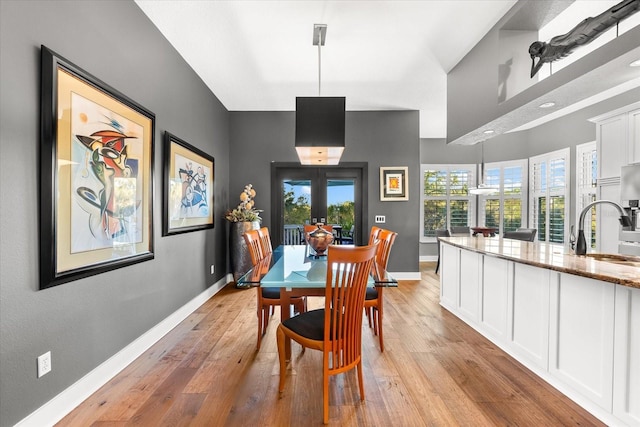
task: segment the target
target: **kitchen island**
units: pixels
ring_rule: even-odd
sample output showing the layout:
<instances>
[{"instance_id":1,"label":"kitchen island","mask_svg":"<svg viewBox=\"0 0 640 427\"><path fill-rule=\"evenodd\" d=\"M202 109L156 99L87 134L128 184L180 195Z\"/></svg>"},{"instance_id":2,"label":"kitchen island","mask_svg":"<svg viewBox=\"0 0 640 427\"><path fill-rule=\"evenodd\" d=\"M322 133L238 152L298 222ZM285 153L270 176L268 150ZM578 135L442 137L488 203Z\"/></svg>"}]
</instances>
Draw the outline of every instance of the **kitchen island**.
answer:
<instances>
[{"instance_id":1,"label":"kitchen island","mask_svg":"<svg viewBox=\"0 0 640 427\"><path fill-rule=\"evenodd\" d=\"M440 304L471 326L539 376L609 425L640 425L640 267L631 262L623 264L574 255L564 246L543 243L484 237L452 237L440 239L441 251Z\"/></svg>"}]
</instances>

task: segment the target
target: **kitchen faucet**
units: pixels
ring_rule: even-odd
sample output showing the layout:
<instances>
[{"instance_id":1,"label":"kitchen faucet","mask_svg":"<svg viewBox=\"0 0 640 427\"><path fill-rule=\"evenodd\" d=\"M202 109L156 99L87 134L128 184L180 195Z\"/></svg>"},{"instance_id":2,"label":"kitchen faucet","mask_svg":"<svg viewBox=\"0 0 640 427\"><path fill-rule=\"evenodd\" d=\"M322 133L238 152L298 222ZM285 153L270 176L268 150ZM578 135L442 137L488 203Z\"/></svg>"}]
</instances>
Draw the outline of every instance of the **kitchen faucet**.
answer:
<instances>
[{"instance_id":1,"label":"kitchen faucet","mask_svg":"<svg viewBox=\"0 0 640 427\"><path fill-rule=\"evenodd\" d=\"M586 214L594 205L603 203L610 204L616 207L619 211L621 215L619 219L620 222L623 227L630 227L632 223L631 219L625 213L622 207L618 204L612 201L606 200L599 200L591 203L586 206L581 212L579 218L579 224L578 238L576 247L575 252L576 255L585 255L587 248L586 239L584 233L584 221Z\"/></svg>"}]
</instances>

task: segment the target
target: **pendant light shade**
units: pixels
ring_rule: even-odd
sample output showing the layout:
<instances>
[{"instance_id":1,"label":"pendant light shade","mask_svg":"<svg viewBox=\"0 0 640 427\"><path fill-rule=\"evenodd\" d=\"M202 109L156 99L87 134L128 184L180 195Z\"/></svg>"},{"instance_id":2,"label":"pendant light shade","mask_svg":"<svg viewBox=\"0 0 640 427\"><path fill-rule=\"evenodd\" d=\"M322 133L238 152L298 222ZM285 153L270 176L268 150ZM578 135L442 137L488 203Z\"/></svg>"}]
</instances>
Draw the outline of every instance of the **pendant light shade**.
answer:
<instances>
[{"instance_id":1,"label":"pendant light shade","mask_svg":"<svg viewBox=\"0 0 640 427\"><path fill-rule=\"evenodd\" d=\"M295 147L302 165L337 165L340 159L345 146L345 97L296 97L296 124Z\"/></svg>"},{"instance_id":2,"label":"pendant light shade","mask_svg":"<svg viewBox=\"0 0 640 427\"><path fill-rule=\"evenodd\" d=\"M301 165L338 165L345 146L345 115L346 97L321 97L321 48L325 43L327 26L323 24L314 24L313 45L318 45L318 97L296 97L296 115L295 146Z\"/></svg>"},{"instance_id":3,"label":"pendant light shade","mask_svg":"<svg viewBox=\"0 0 640 427\"><path fill-rule=\"evenodd\" d=\"M495 194L499 191L497 188L484 184L484 142L481 142L481 152L482 154L480 172L480 177L478 186L469 190L469 193L475 195L490 195Z\"/></svg>"}]
</instances>

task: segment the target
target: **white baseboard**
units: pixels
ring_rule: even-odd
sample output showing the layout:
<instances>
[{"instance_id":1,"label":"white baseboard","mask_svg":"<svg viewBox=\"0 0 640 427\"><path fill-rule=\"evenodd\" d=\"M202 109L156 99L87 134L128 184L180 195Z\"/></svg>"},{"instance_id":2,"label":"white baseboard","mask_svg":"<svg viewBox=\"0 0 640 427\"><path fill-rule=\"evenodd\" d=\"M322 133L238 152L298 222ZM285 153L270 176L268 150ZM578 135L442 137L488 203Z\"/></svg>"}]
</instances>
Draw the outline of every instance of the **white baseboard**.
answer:
<instances>
[{"instance_id":1,"label":"white baseboard","mask_svg":"<svg viewBox=\"0 0 640 427\"><path fill-rule=\"evenodd\" d=\"M433 255L429 256L420 256L419 259L420 262L437 262L438 258L438 256L436 255Z\"/></svg>"},{"instance_id":2,"label":"white baseboard","mask_svg":"<svg viewBox=\"0 0 640 427\"><path fill-rule=\"evenodd\" d=\"M232 274L228 274L187 303L114 355L32 413L19 422L15 427L39 427L52 426L60 420L120 372L187 317L225 286L234 280Z\"/></svg>"}]
</instances>

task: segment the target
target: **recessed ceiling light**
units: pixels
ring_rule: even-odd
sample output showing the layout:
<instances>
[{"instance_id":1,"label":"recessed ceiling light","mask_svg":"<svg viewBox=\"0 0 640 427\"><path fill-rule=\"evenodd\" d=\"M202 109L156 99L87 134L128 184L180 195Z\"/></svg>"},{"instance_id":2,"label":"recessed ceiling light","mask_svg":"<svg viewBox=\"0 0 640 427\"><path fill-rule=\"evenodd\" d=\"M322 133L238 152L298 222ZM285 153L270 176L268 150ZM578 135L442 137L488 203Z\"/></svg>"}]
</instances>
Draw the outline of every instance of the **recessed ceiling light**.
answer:
<instances>
[{"instance_id":1,"label":"recessed ceiling light","mask_svg":"<svg viewBox=\"0 0 640 427\"><path fill-rule=\"evenodd\" d=\"M550 108L556 105L555 102L546 102L538 106L541 108Z\"/></svg>"},{"instance_id":2,"label":"recessed ceiling light","mask_svg":"<svg viewBox=\"0 0 640 427\"><path fill-rule=\"evenodd\" d=\"M482 133L487 134L491 134L495 132L494 130L489 129L487 130L486 130Z\"/></svg>"},{"instance_id":3,"label":"recessed ceiling light","mask_svg":"<svg viewBox=\"0 0 640 427\"><path fill-rule=\"evenodd\" d=\"M634 61L629 64L632 67L640 67L640 59Z\"/></svg>"}]
</instances>

